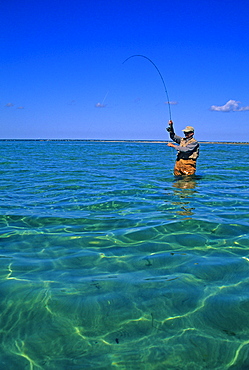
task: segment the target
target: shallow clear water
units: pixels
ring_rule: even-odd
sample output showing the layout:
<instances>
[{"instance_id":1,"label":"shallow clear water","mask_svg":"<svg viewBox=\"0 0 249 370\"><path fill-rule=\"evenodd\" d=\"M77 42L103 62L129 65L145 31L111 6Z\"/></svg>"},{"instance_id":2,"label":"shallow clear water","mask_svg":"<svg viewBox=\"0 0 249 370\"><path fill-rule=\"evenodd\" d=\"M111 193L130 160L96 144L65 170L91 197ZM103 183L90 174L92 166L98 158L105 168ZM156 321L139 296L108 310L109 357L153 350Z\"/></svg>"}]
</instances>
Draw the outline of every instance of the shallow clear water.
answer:
<instances>
[{"instance_id":1,"label":"shallow clear water","mask_svg":"<svg viewBox=\"0 0 249 370\"><path fill-rule=\"evenodd\" d=\"M0 142L0 223L1 227L0 244L0 326L1 334L0 369L91 369L150 370L249 369L249 196L248 184L249 178L248 145L202 144L196 179L176 180L172 174L175 152L162 143L52 142L17 141L13 142Z\"/></svg>"}]
</instances>

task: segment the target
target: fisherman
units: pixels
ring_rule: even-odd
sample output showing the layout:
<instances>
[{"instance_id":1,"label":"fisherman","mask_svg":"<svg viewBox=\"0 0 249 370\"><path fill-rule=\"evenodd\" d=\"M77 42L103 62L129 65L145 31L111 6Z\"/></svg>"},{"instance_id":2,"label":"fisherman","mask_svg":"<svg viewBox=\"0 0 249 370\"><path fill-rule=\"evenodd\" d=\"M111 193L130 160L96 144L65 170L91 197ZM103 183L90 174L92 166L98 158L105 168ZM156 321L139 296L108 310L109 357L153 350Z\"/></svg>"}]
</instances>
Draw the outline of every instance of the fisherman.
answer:
<instances>
[{"instance_id":1,"label":"fisherman","mask_svg":"<svg viewBox=\"0 0 249 370\"><path fill-rule=\"evenodd\" d=\"M194 175L196 171L196 161L199 155L199 144L194 138L194 129L192 126L188 126L182 130L184 133L185 137L183 138L175 134L172 120L169 120L169 126L165 129L170 133L170 138L179 145L175 145L172 143L168 143L167 145L177 150L177 157L174 169L174 176Z\"/></svg>"}]
</instances>

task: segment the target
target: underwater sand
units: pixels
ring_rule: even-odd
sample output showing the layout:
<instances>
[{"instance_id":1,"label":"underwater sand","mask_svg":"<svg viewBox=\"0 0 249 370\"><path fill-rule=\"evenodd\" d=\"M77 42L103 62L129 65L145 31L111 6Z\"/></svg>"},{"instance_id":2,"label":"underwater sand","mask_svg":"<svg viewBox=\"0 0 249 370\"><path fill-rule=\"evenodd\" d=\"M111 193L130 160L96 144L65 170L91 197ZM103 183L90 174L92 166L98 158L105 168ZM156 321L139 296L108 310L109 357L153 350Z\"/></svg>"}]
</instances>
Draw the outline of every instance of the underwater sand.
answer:
<instances>
[{"instance_id":1,"label":"underwater sand","mask_svg":"<svg viewBox=\"0 0 249 370\"><path fill-rule=\"evenodd\" d=\"M249 368L249 181L248 145L202 144L196 179L175 179L172 173L176 152L162 143L57 142L9 141L0 144L0 249L0 327L1 333L0 368L9 370L108 369L131 370L170 370L233 369L240 370Z\"/></svg>"}]
</instances>

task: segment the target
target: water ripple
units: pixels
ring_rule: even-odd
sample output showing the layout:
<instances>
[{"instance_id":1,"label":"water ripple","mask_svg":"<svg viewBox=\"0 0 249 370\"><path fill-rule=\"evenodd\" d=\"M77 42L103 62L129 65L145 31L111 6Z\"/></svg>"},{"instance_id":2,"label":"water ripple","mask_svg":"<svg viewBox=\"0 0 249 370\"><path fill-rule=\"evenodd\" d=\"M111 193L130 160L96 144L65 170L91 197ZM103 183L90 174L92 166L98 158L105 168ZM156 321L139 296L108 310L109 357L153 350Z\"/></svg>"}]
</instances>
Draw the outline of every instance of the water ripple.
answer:
<instances>
[{"instance_id":1,"label":"water ripple","mask_svg":"<svg viewBox=\"0 0 249 370\"><path fill-rule=\"evenodd\" d=\"M14 141L1 143L0 217L1 345L0 364L3 369L97 369L156 370L245 369L249 367L249 299L248 292L249 248L248 180L247 145L234 145L202 144L197 178L174 179L172 175L173 160L165 144L70 142L50 142Z\"/></svg>"}]
</instances>

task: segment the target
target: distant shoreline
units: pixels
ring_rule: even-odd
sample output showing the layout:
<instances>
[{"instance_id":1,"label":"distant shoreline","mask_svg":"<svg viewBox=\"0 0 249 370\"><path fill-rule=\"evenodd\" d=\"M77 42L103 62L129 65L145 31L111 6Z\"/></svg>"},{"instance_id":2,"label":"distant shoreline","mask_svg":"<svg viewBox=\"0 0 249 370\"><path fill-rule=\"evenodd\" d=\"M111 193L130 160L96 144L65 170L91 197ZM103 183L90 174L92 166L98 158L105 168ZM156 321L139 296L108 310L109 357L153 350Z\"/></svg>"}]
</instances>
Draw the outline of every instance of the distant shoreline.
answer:
<instances>
[{"instance_id":1,"label":"distant shoreline","mask_svg":"<svg viewBox=\"0 0 249 370\"><path fill-rule=\"evenodd\" d=\"M119 140L105 139L107 140L99 139L0 139L0 141L34 141L39 142L50 141L67 142L71 142L75 141L80 142L88 142L119 143L160 143L165 144L169 142L171 140ZM243 145L249 145L249 142L235 142L207 141L199 141L200 144L222 144Z\"/></svg>"}]
</instances>

